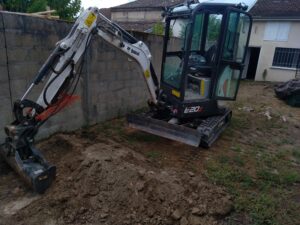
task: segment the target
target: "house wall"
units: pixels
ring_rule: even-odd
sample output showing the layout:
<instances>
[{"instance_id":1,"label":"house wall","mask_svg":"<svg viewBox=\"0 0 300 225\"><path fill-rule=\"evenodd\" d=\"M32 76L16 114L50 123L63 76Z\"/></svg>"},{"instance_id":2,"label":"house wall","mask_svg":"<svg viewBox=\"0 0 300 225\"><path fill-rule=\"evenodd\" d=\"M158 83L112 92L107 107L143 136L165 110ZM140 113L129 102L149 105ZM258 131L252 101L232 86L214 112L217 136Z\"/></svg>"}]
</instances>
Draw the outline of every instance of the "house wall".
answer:
<instances>
[{"instance_id":1,"label":"house wall","mask_svg":"<svg viewBox=\"0 0 300 225\"><path fill-rule=\"evenodd\" d=\"M299 39L300 35L300 21L290 21L291 25L287 41L268 41L264 40L265 29L267 22L265 21L254 21L249 46L252 47L260 47L261 49L255 80L262 81L263 79L263 74L266 69L267 72L266 81L286 81L295 78L295 69L272 67L273 59L276 47L296 48L300 48L300 43Z\"/></svg>"},{"instance_id":2,"label":"house wall","mask_svg":"<svg viewBox=\"0 0 300 225\"><path fill-rule=\"evenodd\" d=\"M158 10L146 11L125 11L125 10L122 12L112 12L112 20L118 22L133 22L148 21L150 22L155 21L159 21L162 19L161 15L162 11Z\"/></svg>"}]
</instances>

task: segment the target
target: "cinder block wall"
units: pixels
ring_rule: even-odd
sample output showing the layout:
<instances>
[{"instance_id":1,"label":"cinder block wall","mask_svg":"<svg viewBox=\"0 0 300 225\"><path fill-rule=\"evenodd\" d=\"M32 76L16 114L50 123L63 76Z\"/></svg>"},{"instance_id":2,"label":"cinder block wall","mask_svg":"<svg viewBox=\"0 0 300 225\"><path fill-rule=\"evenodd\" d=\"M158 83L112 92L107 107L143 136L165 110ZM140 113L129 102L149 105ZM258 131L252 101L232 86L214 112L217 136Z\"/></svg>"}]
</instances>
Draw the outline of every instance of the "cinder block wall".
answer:
<instances>
[{"instance_id":1,"label":"cinder block wall","mask_svg":"<svg viewBox=\"0 0 300 225\"><path fill-rule=\"evenodd\" d=\"M76 94L81 96L81 101L79 101L52 118L40 129L39 138L43 138L59 131L66 131L78 129L84 125L90 125L117 117L145 106L149 96L148 91L139 67L136 62L130 59L123 53L103 42L99 37L95 36L92 41L91 46L85 59L86 61L79 87ZM54 48L56 42L65 37L72 26L72 23L50 20L4 12L0 12L0 97L1 101L0 108L0 137L3 141L4 136L3 127L13 121L12 110L12 102L17 99L21 98L37 72ZM137 38L146 42L149 46L153 55L154 61L154 66L158 74L160 73L161 61L162 37L140 33L136 33ZM31 100L36 100L43 88L43 84L34 90L30 97Z\"/></svg>"}]
</instances>

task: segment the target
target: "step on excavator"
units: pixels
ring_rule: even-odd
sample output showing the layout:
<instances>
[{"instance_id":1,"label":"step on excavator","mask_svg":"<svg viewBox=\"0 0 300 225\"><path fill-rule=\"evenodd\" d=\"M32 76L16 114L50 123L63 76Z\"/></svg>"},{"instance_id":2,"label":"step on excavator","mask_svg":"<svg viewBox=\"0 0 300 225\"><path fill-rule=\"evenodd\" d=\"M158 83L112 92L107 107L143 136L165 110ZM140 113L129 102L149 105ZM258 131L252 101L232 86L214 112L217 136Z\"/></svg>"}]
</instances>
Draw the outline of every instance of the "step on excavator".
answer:
<instances>
[{"instance_id":1,"label":"step on excavator","mask_svg":"<svg viewBox=\"0 0 300 225\"><path fill-rule=\"evenodd\" d=\"M219 106L218 101L232 101L236 99L242 72L244 67L245 55L248 45L252 22L251 16L247 12L248 6L233 0L228 3L221 1L189 1L168 9L164 12L165 30L162 61L161 78L159 82L151 62L151 54L146 44L138 40L115 23L111 21L99 12L98 8L92 7L81 13L68 35L62 40L58 42L55 49L40 69L27 90L20 100L15 101L13 111L16 120L5 127L6 138L0 149L0 153L5 160L23 179L35 192L42 193L51 185L56 175L56 167L49 164L43 156L34 146L34 139L40 127L50 118L76 99L73 95L79 80L83 63L82 57L88 48L92 36L98 36L104 41L123 52L139 64L150 94L148 112L128 116L129 126L143 131L194 146L210 147L228 125L232 114L231 110L225 107ZM30 95L35 87L43 85L41 93L36 101L30 100Z\"/></svg>"}]
</instances>

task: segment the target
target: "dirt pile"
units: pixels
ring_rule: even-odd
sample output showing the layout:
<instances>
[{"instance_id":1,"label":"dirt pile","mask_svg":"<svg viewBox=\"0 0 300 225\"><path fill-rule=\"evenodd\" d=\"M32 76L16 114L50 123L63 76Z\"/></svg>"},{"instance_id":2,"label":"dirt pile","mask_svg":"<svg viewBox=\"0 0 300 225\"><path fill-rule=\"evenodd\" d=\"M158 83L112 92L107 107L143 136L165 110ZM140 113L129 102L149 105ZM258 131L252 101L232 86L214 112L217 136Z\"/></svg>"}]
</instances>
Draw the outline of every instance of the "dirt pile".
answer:
<instances>
[{"instance_id":1,"label":"dirt pile","mask_svg":"<svg viewBox=\"0 0 300 225\"><path fill-rule=\"evenodd\" d=\"M227 215L232 209L232 203L228 194L221 189L207 183L205 179L190 172L180 172L170 169L159 169L152 167L150 162L142 155L111 140L98 139L91 144L79 141L74 143L75 137L64 135L58 135L44 146L53 149L49 157L57 160L57 156L65 153L58 164L58 175L57 180L53 186L46 194L26 208L17 213L16 220L31 224L129 224L160 224L164 225L169 224L191 225L204 224L210 225L219 224L218 220ZM62 149L54 151L58 143L64 143Z\"/></svg>"}]
</instances>

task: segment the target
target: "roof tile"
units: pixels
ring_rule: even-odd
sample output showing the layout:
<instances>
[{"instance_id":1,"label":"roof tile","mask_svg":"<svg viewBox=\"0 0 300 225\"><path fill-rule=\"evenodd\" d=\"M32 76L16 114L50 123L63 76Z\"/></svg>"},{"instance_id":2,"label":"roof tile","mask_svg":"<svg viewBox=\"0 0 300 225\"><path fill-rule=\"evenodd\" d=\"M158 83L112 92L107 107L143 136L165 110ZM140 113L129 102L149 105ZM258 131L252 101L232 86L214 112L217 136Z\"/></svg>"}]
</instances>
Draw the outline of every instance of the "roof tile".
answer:
<instances>
[{"instance_id":1,"label":"roof tile","mask_svg":"<svg viewBox=\"0 0 300 225\"><path fill-rule=\"evenodd\" d=\"M168 7L182 3L185 0L137 0L135 1L114 7L112 8L114 9L118 9L135 8L157 8Z\"/></svg>"},{"instance_id":2,"label":"roof tile","mask_svg":"<svg viewBox=\"0 0 300 225\"><path fill-rule=\"evenodd\" d=\"M300 18L300 0L258 0L254 7L250 10L250 12L253 16L255 18Z\"/></svg>"}]
</instances>

